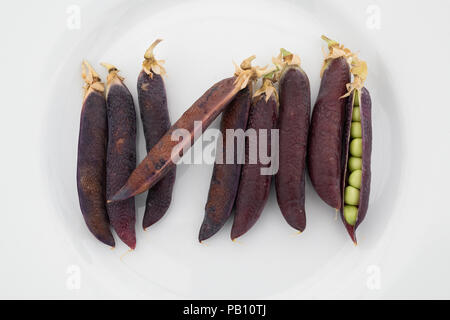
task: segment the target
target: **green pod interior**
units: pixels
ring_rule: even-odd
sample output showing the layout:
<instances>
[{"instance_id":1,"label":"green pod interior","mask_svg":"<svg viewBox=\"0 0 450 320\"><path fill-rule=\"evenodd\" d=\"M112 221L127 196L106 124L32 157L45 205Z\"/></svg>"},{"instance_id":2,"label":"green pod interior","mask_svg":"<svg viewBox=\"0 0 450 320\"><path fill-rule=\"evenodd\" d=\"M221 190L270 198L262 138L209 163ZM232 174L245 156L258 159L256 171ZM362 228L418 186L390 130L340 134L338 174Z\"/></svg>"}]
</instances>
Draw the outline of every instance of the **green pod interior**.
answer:
<instances>
[{"instance_id":1,"label":"green pod interior","mask_svg":"<svg viewBox=\"0 0 450 320\"><path fill-rule=\"evenodd\" d=\"M359 90L355 90L355 94L353 94L352 111L352 115L349 146L347 156L347 171L348 173L345 178L344 191L344 203L343 214L346 221L350 226L355 226L358 216L358 209L360 198L360 192L362 176L362 158L363 154L362 149L361 119L360 112L360 101L361 93Z\"/></svg>"}]
</instances>

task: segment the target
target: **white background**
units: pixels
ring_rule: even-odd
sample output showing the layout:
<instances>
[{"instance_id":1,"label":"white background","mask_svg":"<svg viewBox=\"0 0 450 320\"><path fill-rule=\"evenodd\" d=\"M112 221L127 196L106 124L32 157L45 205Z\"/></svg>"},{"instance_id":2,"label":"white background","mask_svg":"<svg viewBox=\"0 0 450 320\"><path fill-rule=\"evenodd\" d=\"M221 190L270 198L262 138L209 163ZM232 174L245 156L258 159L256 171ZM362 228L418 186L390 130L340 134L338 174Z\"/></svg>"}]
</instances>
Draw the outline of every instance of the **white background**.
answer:
<instances>
[{"instance_id":1,"label":"white background","mask_svg":"<svg viewBox=\"0 0 450 320\"><path fill-rule=\"evenodd\" d=\"M314 4L304 1L220 1L167 1L164 6L148 1L47 1L4 2L0 11L2 111L0 129L2 140L1 177L0 298L385 298L450 298L449 166L450 110L446 97L449 85L450 22L448 1L318 1ZM258 64L265 64L281 45L298 52L311 81L313 102L318 91L322 33L326 33L361 53L369 62L368 86L374 100L374 133L374 180L371 209L359 232L360 244L355 249L344 229L308 186L308 227L304 234L297 237L281 218L272 195L261 220L238 245L229 240L229 224L205 246L196 242L211 172L211 166L180 167L172 206L166 217L149 231L142 233L138 219L138 246L136 252L121 257L127 249L121 244L113 251L97 243L83 225L76 198L74 165L81 98L79 64L84 57L96 64L104 59L118 63L133 94L140 61L147 45L159 35L165 38L156 55L166 59L169 76L166 81L172 120L176 119L209 86L232 72L231 59L238 61L253 53L258 54ZM74 28L70 17L75 7L80 9L80 28ZM373 24L373 13L379 12L379 24ZM143 200L141 196L137 201L141 215ZM139 142L142 157L142 138Z\"/></svg>"}]
</instances>

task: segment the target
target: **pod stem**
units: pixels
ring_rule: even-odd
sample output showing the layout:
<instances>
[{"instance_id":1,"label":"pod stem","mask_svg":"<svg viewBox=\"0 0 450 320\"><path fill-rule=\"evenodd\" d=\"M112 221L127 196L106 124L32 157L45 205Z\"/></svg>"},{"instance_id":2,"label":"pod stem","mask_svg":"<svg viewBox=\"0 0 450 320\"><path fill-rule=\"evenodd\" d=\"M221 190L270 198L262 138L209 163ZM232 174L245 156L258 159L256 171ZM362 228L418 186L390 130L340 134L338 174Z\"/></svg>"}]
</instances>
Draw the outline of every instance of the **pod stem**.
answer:
<instances>
[{"instance_id":1,"label":"pod stem","mask_svg":"<svg viewBox=\"0 0 450 320\"><path fill-rule=\"evenodd\" d=\"M104 85L101 81L100 77L90 64L85 60L83 60L81 65L82 71L82 77L85 83L83 87L84 91L84 96L86 97L90 89L95 90L100 92L104 92Z\"/></svg>"},{"instance_id":2,"label":"pod stem","mask_svg":"<svg viewBox=\"0 0 450 320\"><path fill-rule=\"evenodd\" d=\"M287 56L292 55L292 53L284 48L280 48L280 54L281 54L283 58Z\"/></svg>"},{"instance_id":3,"label":"pod stem","mask_svg":"<svg viewBox=\"0 0 450 320\"><path fill-rule=\"evenodd\" d=\"M273 78L274 82L278 81L280 79L281 75L285 70L287 68L291 66L296 67L300 67L301 61L299 56L292 53L284 48L280 48L280 52L277 57L273 57L272 60L273 63L276 67L276 71Z\"/></svg>"},{"instance_id":4,"label":"pod stem","mask_svg":"<svg viewBox=\"0 0 450 320\"><path fill-rule=\"evenodd\" d=\"M323 40L326 42L327 42L329 48L335 46L339 46L339 43L329 38L324 35L322 35L321 38Z\"/></svg>"},{"instance_id":5,"label":"pod stem","mask_svg":"<svg viewBox=\"0 0 450 320\"><path fill-rule=\"evenodd\" d=\"M254 55L251 56L245 59L241 62L240 67L243 70L250 70L252 67L252 61L257 57Z\"/></svg>"},{"instance_id":6,"label":"pod stem","mask_svg":"<svg viewBox=\"0 0 450 320\"><path fill-rule=\"evenodd\" d=\"M255 66L253 67L250 63L257 57L253 55L248 58L244 60L239 67L234 61L233 63L235 67L235 73L236 79L234 83L237 89L240 90L244 89L250 83L274 71L276 69L272 68Z\"/></svg>"},{"instance_id":7,"label":"pod stem","mask_svg":"<svg viewBox=\"0 0 450 320\"><path fill-rule=\"evenodd\" d=\"M275 98L278 103L278 96L276 88L274 86L274 74L271 79L271 77L265 77L263 78L263 82L260 88L254 93L253 98L256 98L265 94L265 101L267 102L273 94Z\"/></svg>"},{"instance_id":8,"label":"pod stem","mask_svg":"<svg viewBox=\"0 0 450 320\"><path fill-rule=\"evenodd\" d=\"M330 39L322 34L321 38L327 43L328 47L328 53L324 52L324 60L323 65L321 69L320 76L322 77L325 70L333 59L338 59L336 58L344 57L349 65L351 65L352 59L357 56L356 55L356 54L352 52L352 51L335 41Z\"/></svg>"},{"instance_id":9,"label":"pod stem","mask_svg":"<svg viewBox=\"0 0 450 320\"><path fill-rule=\"evenodd\" d=\"M365 61L361 60L357 57L357 54L335 41L330 39L322 34L321 38L327 42L329 51L327 55L325 52L325 57L323 65L321 71L321 78L324 71L332 60L340 57L344 57L350 66L350 71L353 76L353 82L346 84L347 89L347 93L339 98L344 98L349 96L355 90L360 97L361 90L364 86L365 81L368 73L367 65Z\"/></svg>"},{"instance_id":10,"label":"pod stem","mask_svg":"<svg viewBox=\"0 0 450 320\"><path fill-rule=\"evenodd\" d=\"M166 71L164 67L161 65L165 63L165 61L163 60L156 60L156 59L153 52L154 48L163 40L161 39L156 39L150 46L146 51L144 55L144 60L142 64L144 72L145 71L152 79L154 73L162 76L166 75Z\"/></svg>"},{"instance_id":11,"label":"pod stem","mask_svg":"<svg viewBox=\"0 0 450 320\"><path fill-rule=\"evenodd\" d=\"M107 87L109 87L112 83L114 81L118 81L115 79L122 81L125 79L117 73L120 71L113 65L108 63L102 62L101 65L106 68L108 72L107 81Z\"/></svg>"},{"instance_id":12,"label":"pod stem","mask_svg":"<svg viewBox=\"0 0 450 320\"><path fill-rule=\"evenodd\" d=\"M358 94L358 98L361 99L361 91L364 86L364 83L367 77L368 71L367 64L365 61L361 60L356 56L352 58L350 71L353 76L353 82L346 84L347 93L340 98L348 97L354 90Z\"/></svg>"}]
</instances>

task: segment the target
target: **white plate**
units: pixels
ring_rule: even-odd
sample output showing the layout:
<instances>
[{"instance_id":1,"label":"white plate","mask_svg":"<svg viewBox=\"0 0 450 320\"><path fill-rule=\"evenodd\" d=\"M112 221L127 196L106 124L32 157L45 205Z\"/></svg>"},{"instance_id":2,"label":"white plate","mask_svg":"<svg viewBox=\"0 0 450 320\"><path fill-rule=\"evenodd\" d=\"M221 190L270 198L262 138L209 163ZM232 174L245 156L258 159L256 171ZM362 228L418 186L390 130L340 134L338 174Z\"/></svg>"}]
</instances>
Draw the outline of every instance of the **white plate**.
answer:
<instances>
[{"instance_id":1,"label":"white plate","mask_svg":"<svg viewBox=\"0 0 450 320\"><path fill-rule=\"evenodd\" d=\"M53 69L43 125L43 136L40 144L43 175L47 181L46 192L51 210L52 227L61 230L65 239L58 247L67 250L84 279L96 279L92 282L83 283L81 296L99 297L86 291L102 289L100 294L111 297L180 298L276 298L395 297L397 293L408 296L407 290L397 288L389 291L401 266L406 266L409 258L402 260L391 249L391 240L397 238L404 217L400 189L408 187L402 169L412 166L405 155L407 115L401 101L407 90L395 81L392 71L394 63L385 57L386 48L376 34L378 6L370 7L370 3L353 2L352 9L336 6L334 1L308 2L284 1L200 1L120 1L67 6L68 29L61 32L43 66ZM145 50L155 38L165 39L156 49L157 58L166 60L167 73L166 86L171 121L175 121L199 96L215 82L231 75L234 69L231 61L238 62L252 54L257 54L256 64L266 65L282 46L300 55L303 67L309 77L313 104L320 84L319 73L323 56L321 34L325 34L359 53L369 66L369 76L366 83L373 100L373 134L372 189L367 217L357 231L359 245L354 247L340 219L335 220L335 212L320 200L308 180L306 193L307 229L300 236L287 225L278 208L273 189L261 217L253 228L235 244L230 239L230 222L204 245L197 242L212 171L212 165L179 165L172 204L165 217L145 232L140 228L146 195L137 196L137 249L129 254L125 245L116 237L116 248L112 251L96 240L86 228L79 209L75 177L80 108L82 99L80 69L82 58L90 61L105 79L106 73L98 64L104 61L116 65L133 95L137 106L136 82ZM142 126L138 124L138 160L145 156ZM82 18L78 30L76 18L78 8ZM398 259L393 267L392 256ZM218 127L218 119L212 126Z\"/></svg>"}]
</instances>

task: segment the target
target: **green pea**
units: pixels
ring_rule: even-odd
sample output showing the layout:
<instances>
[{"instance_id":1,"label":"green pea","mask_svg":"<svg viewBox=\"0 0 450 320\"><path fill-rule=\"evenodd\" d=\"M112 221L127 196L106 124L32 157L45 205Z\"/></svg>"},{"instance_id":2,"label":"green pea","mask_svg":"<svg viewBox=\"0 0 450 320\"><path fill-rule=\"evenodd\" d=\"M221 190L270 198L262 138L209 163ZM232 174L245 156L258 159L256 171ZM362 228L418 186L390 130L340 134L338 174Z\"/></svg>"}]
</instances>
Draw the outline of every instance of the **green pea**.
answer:
<instances>
[{"instance_id":1,"label":"green pea","mask_svg":"<svg viewBox=\"0 0 450 320\"><path fill-rule=\"evenodd\" d=\"M361 124L360 122L353 122L352 121L351 126L350 134L352 138L360 138L362 137L362 133Z\"/></svg>"},{"instance_id":2,"label":"green pea","mask_svg":"<svg viewBox=\"0 0 450 320\"><path fill-rule=\"evenodd\" d=\"M361 157L362 155L362 139L360 138L354 138L350 143L350 154L356 157Z\"/></svg>"},{"instance_id":3,"label":"green pea","mask_svg":"<svg viewBox=\"0 0 450 320\"><path fill-rule=\"evenodd\" d=\"M354 121L361 121L360 113L360 109L359 107L355 107L353 108L352 119Z\"/></svg>"},{"instance_id":4,"label":"green pea","mask_svg":"<svg viewBox=\"0 0 450 320\"><path fill-rule=\"evenodd\" d=\"M354 95L354 99L353 104L354 106L358 106L360 105L359 101L360 99L360 95L355 91Z\"/></svg>"},{"instance_id":5,"label":"green pea","mask_svg":"<svg viewBox=\"0 0 450 320\"><path fill-rule=\"evenodd\" d=\"M359 203L360 192L358 189L351 186L347 186L345 189L344 196L344 201L346 204L353 205L358 205Z\"/></svg>"},{"instance_id":6,"label":"green pea","mask_svg":"<svg viewBox=\"0 0 450 320\"><path fill-rule=\"evenodd\" d=\"M343 211L344 217L347 223L353 226L355 225L357 219L358 213L358 208L355 206L349 205L345 205Z\"/></svg>"},{"instance_id":7,"label":"green pea","mask_svg":"<svg viewBox=\"0 0 450 320\"><path fill-rule=\"evenodd\" d=\"M362 170L354 170L349 176L348 181L349 185L359 189L361 188L362 174Z\"/></svg>"},{"instance_id":8,"label":"green pea","mask_svg":"<svg viewBox=\"0 0 450 320\"><path fill-rule=\"evenodd\" d=\"M348 167L351 172L355 170L361 170L362 168L362 159L357 157L350 157L348 161Z\"/></svg>"}]
</instances>

